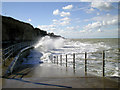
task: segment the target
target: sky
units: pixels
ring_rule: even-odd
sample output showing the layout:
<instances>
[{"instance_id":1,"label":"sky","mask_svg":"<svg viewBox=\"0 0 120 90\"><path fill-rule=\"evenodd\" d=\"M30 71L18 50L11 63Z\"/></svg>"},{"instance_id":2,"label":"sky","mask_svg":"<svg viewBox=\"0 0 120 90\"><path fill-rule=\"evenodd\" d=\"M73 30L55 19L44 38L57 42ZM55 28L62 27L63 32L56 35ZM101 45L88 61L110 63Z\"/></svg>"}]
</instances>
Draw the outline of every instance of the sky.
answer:
<instances>
[{"instance_id":1,"label":"sky","mask_svg":"<svg viewBox=\"0 0 120 90\"><path fill-rule=\"evenodd\" d=\"M87 0L85 0L86 2L43 2L2 2L2 15L7 16L9 16L21 21L29 23L35 27L39 28L48 32L52 33L52 32L57 35L60 35L66 38L118 38L118 2L107 2L103 1L101 2L97 2L94 0L90 2L87 2Z\"/></svg>"}]
</instances>

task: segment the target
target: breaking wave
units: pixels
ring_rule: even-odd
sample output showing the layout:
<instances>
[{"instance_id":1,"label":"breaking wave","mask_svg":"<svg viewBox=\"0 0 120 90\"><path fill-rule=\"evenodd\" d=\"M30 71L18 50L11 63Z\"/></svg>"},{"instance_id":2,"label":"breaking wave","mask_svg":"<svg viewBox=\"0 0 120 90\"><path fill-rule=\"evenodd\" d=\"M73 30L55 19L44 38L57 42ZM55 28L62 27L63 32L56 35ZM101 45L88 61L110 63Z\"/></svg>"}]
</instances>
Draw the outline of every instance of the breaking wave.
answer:
<instances>
[{"instance_id":1,"label":"breaking wave","mask_svg":"<svg viewBox=\"0 0 120 90\"><path fill-rule=\"evenodd\" d=\"M43 55L41 58L41 59L43 62L47 62L49 63L52 61L50 60L54 55L67 54L71 54L67 56L69 57L67 58L72 58L73 57L72 54L75 53L83 53L88 52L86 53L93 52L101 52L97 54L88 54L88 56L86 57L93 59L98 59L102 58L102 54L101 54L103 50L105 50L114 49L114 50L106 52L107 55L106 58L111 57L110 59L112 59L114 57L116 59L118 59L118 56L115 54L110 54L111 52L114 53L112 52L117 52L117 46L118 48L117 44L115 44L111 39L111 44L109 39L108 41L107 41L103 39L101 40L97 39L99 40L76 39L77 40L73 39L69 39L57 38L52 38L48 36L44 36L46 37L41 38L37 44L35 46L36 49L40 51ZM119 76L118 73L119 69L118 71L118 64L116 63L107 62L106 65L106 75L111 76ZM102 69L97 66L102 66L102 61L90 61L87 63L91 64L95 64L93 69L93 66L89 67L90 70L89 71L94 73L101 74L102 74ZM84 64L83 62L85 61L81 61L76 59L76 69L77 69L83 68L84 70ZM77 54L77 58L84 58L84 55L80 55L82 54L78 55ZM67 62L72 62L72 59L68 59L70 60ZM73 65L69 64L70 67L73 67L71 66ZM65 61L62 62L65 63ZM111 71L110 69L111 67Z\"/></svg>"}]
</instances>

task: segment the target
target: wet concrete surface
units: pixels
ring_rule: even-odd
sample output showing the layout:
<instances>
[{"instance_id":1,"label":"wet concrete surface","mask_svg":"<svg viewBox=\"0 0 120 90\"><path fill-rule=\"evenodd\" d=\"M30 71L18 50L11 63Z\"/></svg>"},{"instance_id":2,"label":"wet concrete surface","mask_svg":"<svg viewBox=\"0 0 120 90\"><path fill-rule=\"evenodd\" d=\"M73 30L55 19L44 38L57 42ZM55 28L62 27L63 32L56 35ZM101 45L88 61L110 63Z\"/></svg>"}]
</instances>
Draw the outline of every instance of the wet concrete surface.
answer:
<instances>
[{"instance_id":1,"label":"wet concrete surface","mask_svg":"<svg viewBox=\"0 0 120 90\"><path fill-rule=\"evenodd\" d=\"M25 80L23 79L24 80L9 79L6 81L4 86L2 87L5 88L117 88L118 86L118 85L112 82L108 82L108 81L96 78L26 78Z\"/></svg>"},{"instance_id":2,"label":"wet concrete surface","mask_svg":"<svg viewBox=\"0 0 120 90\"><path fill-rule=\"evenodd\" d=\"M34 51L35 55L31 57L30 56L27 58L28 60L25 59L25 60L21 66L23 67L24 65L24 68L20 69L11 75L5 78L3 78L2 83L2 88L117 88L119 87L118 82L111 80L110 80L106 78L95 76L88 73L87 76L84 72L84 70L80 70L76 72L74 71L72 67L68 67L62 66L56 64L48 63L41 63L40 61L40 57L43 55L38 52Z\"/></svg>"},{"instance_id":3,"label":"wet concrete surface","mask_svg":"<svg viewBox=\"0 0 120 90\"><path fill-rule=\"evenodd\" d=\"M28 67L27 69L12 75L7 78L9 79L3 79L3 88L118 88L118 82L113 81L105 78L99 77L94 76L89 74L85 76L84 73L85 72L74 73L72 70L72 68L68 68L67 72L66 69L63 67L51 64L45 63L43 64L37 65L36 67L29 69ZM28 72L28 74L24 74L27 72ZM31 70L30 71L30 72L27 71Z\"/></svg>"}]
</instances>

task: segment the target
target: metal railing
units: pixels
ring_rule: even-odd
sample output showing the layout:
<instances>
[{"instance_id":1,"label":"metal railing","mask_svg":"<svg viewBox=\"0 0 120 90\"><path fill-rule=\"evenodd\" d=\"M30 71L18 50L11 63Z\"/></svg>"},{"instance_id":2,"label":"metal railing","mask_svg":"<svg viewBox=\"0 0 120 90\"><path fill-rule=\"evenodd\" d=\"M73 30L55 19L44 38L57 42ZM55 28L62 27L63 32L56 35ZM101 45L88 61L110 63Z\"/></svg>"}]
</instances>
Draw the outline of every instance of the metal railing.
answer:
<instances>
[{"instance_id":1,"label":"metal railing","mask_svg":"<svg viewBox=\"0 0 120 90\"><path fill-rule=\"evenodd\" d=\"M6 74L12 74L17 61L18 61L18 60L23 52L27 50L32 48L34 46L30 45L32 46L28 46L19 51L19 52L14 58L14 59L10 65L8 69Z\"/></svg>"},{"instance_id":2,"label":"metal railing","mask_svg":"<svg viewBox=\"0 0 120 90\"><path fill-rule=\"evenodd\" d=\"M106 57L106 52L110 50L104 50L101 52L90 52L86 53L88 52L82 53L77 53L69 54L54 55L52 59L51 57L51 62L58 65L59 64L62 66L63 63L67 68L68 66L68 65L70 62L73 66L73 70L77 69L76 68L76 60L81 61L85 60L84 61L83 64L84 62L84 70L86 74L89 68L88 67L88 66L92 66L92 65L88 63L88 62L92 60L97 61L101 61L102 65L102 75L104 78L105 74L105 67L107 62L114 62L119 63L120 62L119 58L112 60L108 60L110 59ZM101 58L94 59L92 58L88 58L88 54L92 54L90 55L95 54L97 53L101 55ZM84 55L84 58L77 58L77 55L82 55L80 54ZM119 51L115 54L119 55L120 53L120 51ZM68 55L71 55L73 57L69 58L68 58ZM71 60L69 63L69 59L72 59L72 63ZM63 62L64 60L64 64Z\"/></svg>"},{"instance_id":3,"label":"metal railing","mask_svg":"<svg viewBox=\"0 0 120 90\"><path fill-rule=\"evenodd\" d=\"M33 45L34 42L20 42L22 43L18 43L10 46L4 49L2 49L2 60L4 67L6 64L6 60L8 60L11 56L15 55L13 54L20 50L26 47Z\"/></svg>"},{"instance_id":4,"label":"metal railing","mask_svg":"<svg viewBox=\"0 0 120 90\"><path fill-rule=\"evenodd\" d=\"M2 49L0 49L0 63L2 63Z\"/></svg>"}]
</instances>

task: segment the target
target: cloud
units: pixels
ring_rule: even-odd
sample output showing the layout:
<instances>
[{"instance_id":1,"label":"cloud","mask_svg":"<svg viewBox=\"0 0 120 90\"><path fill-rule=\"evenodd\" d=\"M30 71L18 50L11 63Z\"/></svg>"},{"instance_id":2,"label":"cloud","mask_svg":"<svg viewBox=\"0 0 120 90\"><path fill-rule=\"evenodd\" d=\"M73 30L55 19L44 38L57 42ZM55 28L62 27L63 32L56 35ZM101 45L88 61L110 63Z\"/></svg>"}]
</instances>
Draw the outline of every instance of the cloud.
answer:
<instances>
[{"instance_id":1,"label":"cloud","mask_svg":"<svg viewBox=\"0 0 120 90\"><path fill-rule=\"evenodd\" d=\"M107 2L107 0L106 1L104 0L98 0L100 1L92 0L80 0L86 2L90 2L90 4L88 6L80 8L78 7L74 8L72 11L82 10L86 12L87 13L91 13L95 11L97 10L95 9L98 9L102 11L102 10L107 11L111 10L115 8L112 4L112 2Z\"/></svg>"},{"instance_id":2,"label":"cloud","mask_svg":"<svg viewBox=\"0 0 120 90\"><path fill-rule=\"evenodd\" d=\"M94 23L86 25L87 26L83 27L85 30L89 30L92 29L100 27L99 28L102 26L101 22L94 22Z\"/></svg>"},{"instance_id":3,"label":"cloud","mask_svg":"<svg viewBox=\"0 0 120 90\"><path fill-rule=\"evenodd\" d=\"M33 20L29 19L27 20L30 22Z\"/></svg>"},{"instance_id":4,"label":"cloud","mask_svg":"<svg viewBox=\"0 0 120 90\"><path fill-rule=\"evenodd\" d=\"M60 19L62 21L71 21L71 19L67 17Z\"/></svg>"},{"instance_id":5,"label":"cloud","mask_svg":"<svg viewBox=\"0 0 120 90\"><path fill-rule=\"evenodd\" d=\"M85 11L87 13L91 13L95 11L97 10L95 9L98 9L102 11L105 10L103 11L107 11L117 8L113 6L112 3L113 2L108 2L104 0L98 0L100 1L92 0L83 0L85 2L90 2L90 4L88 6L84 7L81 8L76 6L73 10L72 8L72 11L76 11L81 10ZM81 0L81 1L82 1L82 0Z\"/></svg>"},{"instance_id":6,"label":"cloud","mask_svg":"<svg viewBox=\"0 0 120 90\"><path fill-rule=\"evenodd\" d=\"M114 38L112 37L117 38L118 36L118 30L116 29L108 30L110 29L105 29L104 32L99 29L97 31L91 32L90 32L83 30L77 31L79 30L73 31L75 30L61 30L56 33L59 34L63 36L63 37L72 38ZM106 33L107 33L107 34L106 35Z\"/></svg>"},{"instance_id":7,"label":"cloud","mask_svg":"<svg viewBox=\"0 0 120 90\"><path fill-rule=\"evenodd\" d=\"M63 11L61 12L57 9L53 11L53 15L60 15L61 17L70 16L70 12L65 12Z\"/></svg>"},{"instance_id":8,"label":"cloud","mask_svg":"<svg viewBox=\"0 0 120 90\"><path fill-rule=\"evenodd\" d=\"M119 0L99 0L96 2L119 2ZM78 1L85 2L92 2L97 0L80 0Z\"/></svg>"},{"instance_id":9,"label":"cloud","mask_svg":"<svg viewBox=\"0 0 120 90\"><path fill-rule=\"evenodd\" d=\"M91 11L94 11L94 9L92 8L88 9Z\"/></svg>"},{"instance_id":10,"label":"cloud","mask_svg":"<svg viewBox=\"0 0 120 90\"><path fill-rule=\"evenodd\" d=\"M71 26L69 27L70 26L66 27L66 30L72 30L76 31L81 27L79 26Z\"/></svg>"},{"instance_id":11,"label":"cloud","mask_svg":"<svg viewBox=\"0 0 120 90\"><path fill-rule=\"evenodd\" d=\"M70 24L71 19L67 17L60 19L60 25L65 26Z\"/></svg>"},{"instance_id":12,"label":"cloud","mask_svg":"<svg viewBox=\"0 0 120 90\"><path fill-rule=\"evenodd\" d=\"M97 15L100 15L99 11L98 13L97 11Z\"/></svg>"},{"instance_id":13,"label":"cloud","mask_svg":"<svg viewBox=\"0 0 120 90\"><path fill-rule=\"evenodd\" d=\"M70 24L71 19L67 17L63 17L65 18L62 18L58 20L54 19L52 20L54 25L59 26L65 26Z\"/></svg>"},{"instance_id":14,"label":"cloud","mask_svg":"<svg viewBox=\"0 0 120 90\"><path fill-rule=\"evenodd\" d=\"M71 23L68 21L64 21L59 23L61 24L59 25L64 26L69 25Z\"/></svg>"},{"instance_id":15,"label":"cloud","mask_svg":"<svg viewBox=\"0 0 120 90\"><path fill-rule=\"evenodd\" d=\"M95 2L91 2L91 7L96 8L102 10L109 10L114 9L114 8L110 2L97 2L93 1Z\"/></svg>"},{"instance_id":16,"label":"cloud","mask_svg":"<svg viewBox=\"0 0 120 90\"><path fill-rule=\"evenodd\" d=\"M84 27L83 28L83 29L88 30L99 28L99 29L104 26L113 25L117 25L118 23L118 19L113 19L109 21L98 21L91 24L89 24Z\"/></svg>"},{"instance_id":17,"label":"cloud","mask_svg":"<svg viewBox=\"0 0 120 90\"><path fill-rule=\"evenodd\" d=\"M53 11L53 15L59 15L59 10L57 9Z\"/></svg>"},{"instance_id":18,"label":"cloud","mask_svg":"<svg viewBox=\"0 0 120 90\"><path fill-rule=\"evenodd\" d=\"M75 27L71 26L73 27L66 27L67 30L75 30Z\"/></svg>"},{"instance_id":19,"label":"cloud","mask_svg":"<svg viewBox=\"0 0 120 90\"><path fill-rule=\"evenodd\" d=\"M65 26L70 24L71 19L67 17L60 19L60 25Z\"/></svg>"},{"instance_id":20,"label":"cloud","mask_svg":"<svg viewBox=\"0 0 120 90\"><path fill-rule=\"evenodd\" d=\"M104 21L102 20L106 21L110 21L114 19L118 19L118 15L110 15L109 13L107 14L102 16L98 16L88 19L83 20L87 22L88 21ZM98 12L98 14L99 14L99 13ZM111 17L112 17L112 18L111 19Z\"/></svg>"},{"instance_id":21,"label":"cloud","mask_svg":"<svg viewBox=\"0 0 120 90\"><path fill-rule=\"evenodd\" d=\"M55 25L38 25L37 28L48 31L52 30L56 30Z\"/></svg>"},{"instance_id":22,"label":"cloud","mask_svg":"<svg viewBox=\"0 0 120 90\"><path fill-rule=\"evenodd\" d=\"M71 20L76 23L80 23L81 22L81 18L76 18Z\"/></svg>"},{"instance_id":23,"label":"cloud","mask_svg":"<svg viewBox=\"0 0 120 90\"><path fill-rule=\"evenodd\" d=\"M85 13L91 13L95 11L94 8L92 8L84 10L87 12Z\"/></svg>"},{"instance_id":24,"label":"cloud","mask_svg":"<svg viewBox=\"0 0 120 90\"><path fill-rule=\"evenodd\" d=\"M118 23L118 19L113 19L113 20L105 22L104 25L117 25Z\"/></svg>"},{"instance_id":25,"label":"cloud","mask_svg":"<svg viewBox=\"0 0 120 90\"><path fill-rule=\"evenodd\" d=\"M68 9L72 9L73 7L73 5L69 5L61 8L65 10Z\"/></svg>"},{"instance_id":26,"label":"cloud","mask_svg":"<svg viewBox=\"0 0 120 90\"><path fill-rule=\"evenodd\" d=\"M109 12L108 14L107 12L107 16L110 16Z\"/></svg>"},{"instance_id":27,"label":"cloud","mask_svg":"<svg viewBox=\"0 0 120 90\"><path fill-rule=\"evenodd\" d=\"M61 17L70 16L70 12L66 12L62 11L60 14Z\"/></svg>"},{"instance_id":28,"label":"cloud","mask_svg":"<svg viewBox=\"0 0 120 90\"><path fill-rule=\"evenodd\" d=\"M51 21L55 22L58 20L54 19Z\"/></svg>"},{"instance_id":29,"label":"cloud","mask_svg":"<svg viewBox=\"0 0 120 90\"><path fill-rule=\"evenodd\" d=\"M118 19L118 15L112 15L108 14L106 15L94 17L88 20L99 21L104 21L102 20L106 21L110 21L114 19ZM112 17L112 18L111 19L111 17Z\"/></svg>"},{"instance_id":30,"label":"cloud","mask_svg":"<svg viewBox=\"0 0 120 90\"><path fill-rule=\"evenodd\" d=\"M120 22L119 20L118 22L118 15L110 15L108 12L108 14L101 16L97 16L90 19L85 19L84 21L92 22L91 21L93 22L91 23L90 23L83 27L83 30L90 31L94 32L93 31L103 32L104 29L111 26L113 27L117 27L119 22ZM111 17L112 17L112 18L111 19Z\"/></svg>"}]
</instances>

